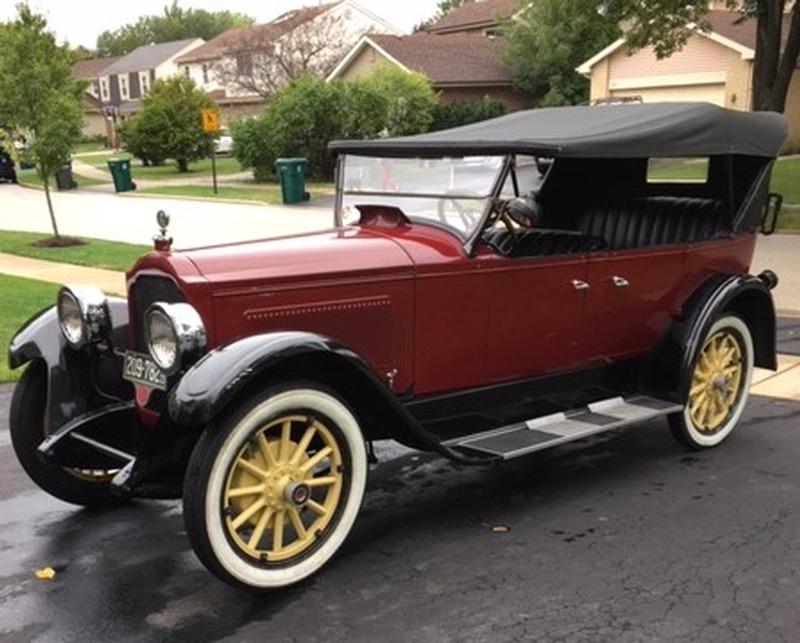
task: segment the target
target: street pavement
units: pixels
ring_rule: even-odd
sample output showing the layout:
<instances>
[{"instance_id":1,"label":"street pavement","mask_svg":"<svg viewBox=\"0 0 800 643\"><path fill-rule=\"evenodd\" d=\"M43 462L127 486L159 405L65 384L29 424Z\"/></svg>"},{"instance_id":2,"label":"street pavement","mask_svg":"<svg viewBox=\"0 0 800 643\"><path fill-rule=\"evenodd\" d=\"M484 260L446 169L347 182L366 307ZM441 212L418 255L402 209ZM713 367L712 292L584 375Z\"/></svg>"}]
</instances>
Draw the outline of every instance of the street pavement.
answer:
<instances>
[{"instance_id":1,"label":"street pavement","mask_svg":"<svg viewBox=\"0 0 800 643\"><path fill-rule=\"evenodd\" d=\"M206 641L400 642L611 641L771 642L796 641L800 626L800 444L800 401L752 396L740 426L720 448L697 453L684 450L672 438L663 419L490 467L462 467L433 456L383 445L381 463L372 470L364 505L352 534L337 557L315 577L295 587L257 596L230 588L209 575L195 559L186 540L178 502L139 502L105 513L76 509L38 491L17 465L10 446L7 418L12 386L0 387L0 640L9 642ZM780 321L779 346L783 354L800 354L800 320ZM49 565L57 571L54 580L36 580L34 571Z\"/></svg>"}]
</instances>

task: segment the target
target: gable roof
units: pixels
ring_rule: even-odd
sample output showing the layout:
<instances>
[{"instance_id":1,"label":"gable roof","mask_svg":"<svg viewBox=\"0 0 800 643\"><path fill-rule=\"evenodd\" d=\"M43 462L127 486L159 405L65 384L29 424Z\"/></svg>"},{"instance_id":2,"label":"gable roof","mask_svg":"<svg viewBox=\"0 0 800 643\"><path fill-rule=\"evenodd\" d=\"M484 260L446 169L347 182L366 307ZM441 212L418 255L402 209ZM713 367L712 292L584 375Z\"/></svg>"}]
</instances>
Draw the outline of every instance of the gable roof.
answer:
<instances>
[{"instance_id":1,"label":"gable roof","mask_svg":"<svg viewBox=\"0 0 800 643\"><path fill-rule=\"evenodd\" d=\"M337 77L367 47L371 47L389 61L408 71L424 73L435 85L510 85L512 78L511 70L502 62L502 52L506 41L501 38L490 38L478 33L456 33L439 35L420 32L406 36L397 36L381 34L371 34L362 38L329 75L329 80Z\"/></svg>"},{"instance_id":2,"label":"gable roof","mask_svg":"<svg viewBox=\"0 0 800 643\"><path fill-rule=\"evenodd\" d=\"M456 9L451 10L440 19L424 30L430 33L441 33L474 29L496 25L499 19L509 18L513 12L513 0L476 0L467 3Z\"/></svg>"},{"instance_id":3,"label":"gable roof","mask_svg":"<svg viewBox=\"0 0 800 643\"><path fill-rule=\"evenodd\" d=\"M176 62L182 64L216 59L222 56L226 50L246 47L248 42L265 42L274 41L296 29L302 25L315 19L341 2L331 2L316 6L306 7L286 12L269 22L263 24L231 29L180 57Z\"/></svg>"},{"instance_id":4,"label":"gable roof","mask_svg":"<svg viewBox=\"0 0 800 643\"><path fill-rule=\"evenodd\" d=\"M735 11L712 10L707 13L707 20L710 26L710 31L704 31L697 28L696 32L700 35L708 38L739 53L744 60L752 60L755 55L757 21L753 18L742 18L741 14ZM584 75L589 75L593 66L622 47L627 41L622 37L577 67L576 71ZM782 42L782 47L788 38L791 15L786 13L783 17Z\"/></svg>"},{"instance_id":5,"label":"gable roof","mask_svg":"<svg viewBox=\"0 0 800 643\"><path fill-rule=\"evenodd\" d=\"M72 67L72 77L80 79L91 79L96 78L102 75L103 70L111 66L121 59L121 57L115 57L95 58L82 60L75 63Z\"/></svg>"},{"instance_id":6,"label":"gable roof","mask_svg":"<svg viewBox=\"0 0 800 643\"><path fill-rule=\"evenodd\" d=\"M198 38L192 38L176 41L140 46L127 55L118 60L115 64L103 70L103 75L107 75L147 70L154 68L163 63L195 42L206 42Z\"/></svg>"}]
</instances>

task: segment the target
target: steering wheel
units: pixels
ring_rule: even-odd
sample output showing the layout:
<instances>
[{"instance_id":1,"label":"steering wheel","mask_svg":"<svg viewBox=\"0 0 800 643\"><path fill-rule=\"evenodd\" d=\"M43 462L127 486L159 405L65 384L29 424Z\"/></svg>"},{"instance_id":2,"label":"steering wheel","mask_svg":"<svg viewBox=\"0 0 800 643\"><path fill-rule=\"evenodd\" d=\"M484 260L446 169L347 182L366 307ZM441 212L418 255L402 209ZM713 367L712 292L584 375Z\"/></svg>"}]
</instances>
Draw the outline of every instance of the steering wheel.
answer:
<instances>
[{"instance_id":1,"label":"steering wheel","mask_svg":"<svg viewBox=\"0 0 800 643\"><path fill-rule=\"evenodd\" d=\"M463 197L480 196L476 193L467 192L462 190L452 196L446 196L440 199L437 206L437 214L441 223L451 226L453 225L448 219L448 214L446 211L446 206L449 202L454 206L456 213L460 219L464 230L468 231L472 229L478 221L482 212L469 209L465 204ZM468 199L468 202L481 203L476 200Z\"/></svg>"},{"instance_id":2,"label":"steering wheel","mask_svg":"<svg viewBox=\"0 0 800 643\"><path fill-rule=\"evenodd\" d=\"M513 256L518 242L518 233L513 220L508 211L509 200L498 200L493 204L491 212L487 220L485 230L489 230L499 221L505 226L509 233L510 247L505 250L490 241L487 243L499 253L505 256Z\"/></svg>"}]
</instances>

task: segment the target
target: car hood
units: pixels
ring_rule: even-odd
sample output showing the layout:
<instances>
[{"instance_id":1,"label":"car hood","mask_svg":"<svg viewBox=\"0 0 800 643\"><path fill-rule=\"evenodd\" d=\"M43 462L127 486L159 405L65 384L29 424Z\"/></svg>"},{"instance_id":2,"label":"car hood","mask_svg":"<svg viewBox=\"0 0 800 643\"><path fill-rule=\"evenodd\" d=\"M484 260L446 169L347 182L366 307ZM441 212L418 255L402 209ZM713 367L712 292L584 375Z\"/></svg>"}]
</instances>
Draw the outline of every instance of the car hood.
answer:
<instances>
[{"instance_id":1,"label":"car hood","mask_svg":"<svg viewBox=\"0 0 800 643\"><path fill-rule=\"evenodd\" d=\"M412 273L413 264L409 256L397 242L384 236L357 228L343 229L257 241L188 250L180 253L192 262L203 276L213 286L252 286L265 282L299 282L376 274Z\"/></svg>"}]
</instances>

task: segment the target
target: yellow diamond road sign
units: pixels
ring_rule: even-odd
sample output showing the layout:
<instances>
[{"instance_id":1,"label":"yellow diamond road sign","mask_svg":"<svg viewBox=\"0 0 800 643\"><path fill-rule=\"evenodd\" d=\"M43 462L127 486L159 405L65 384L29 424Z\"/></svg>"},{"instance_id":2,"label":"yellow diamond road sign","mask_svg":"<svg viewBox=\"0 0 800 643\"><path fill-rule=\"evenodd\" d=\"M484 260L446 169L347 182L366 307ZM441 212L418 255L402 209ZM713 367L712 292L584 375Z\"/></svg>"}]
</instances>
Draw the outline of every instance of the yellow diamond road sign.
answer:
<instances>
[{"instance_id":1,"label":"yellow diamond road sign","mask_svg":"<svg viewBox=\"0 0 800 643\"><path fill-rule=\"evenodd\" d=\"M219 121L219 112L215 109L203 109L202 114L203 131L206 133L216 133L220 130Z\"/></svg>"}]
</instances>

